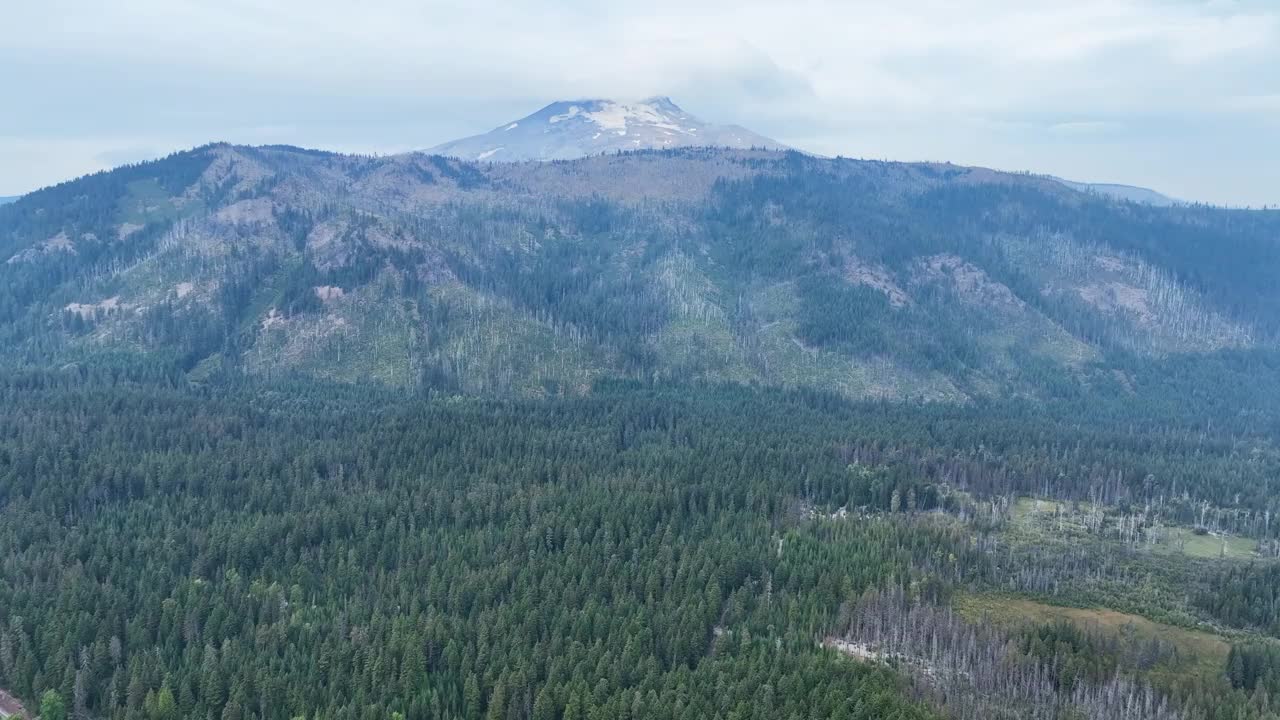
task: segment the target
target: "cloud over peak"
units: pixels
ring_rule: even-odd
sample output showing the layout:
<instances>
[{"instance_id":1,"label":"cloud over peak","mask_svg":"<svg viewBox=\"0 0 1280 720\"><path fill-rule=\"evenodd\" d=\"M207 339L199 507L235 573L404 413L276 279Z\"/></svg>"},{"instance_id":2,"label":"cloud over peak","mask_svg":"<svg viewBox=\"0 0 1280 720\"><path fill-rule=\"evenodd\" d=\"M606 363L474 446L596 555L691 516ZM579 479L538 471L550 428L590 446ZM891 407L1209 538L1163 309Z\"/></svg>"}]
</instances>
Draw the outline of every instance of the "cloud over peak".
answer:
<instances>
[{"instance_id":1,"label":"cloud over peak","mask_svg":"<svg viewBox=\"0 0 1280 720\"><path fill-rule=\"evenodd\" d=\"M789 144L823 153L911 159L941 159L1156 186L1186 197L1242 204L1280 203L1280 148L1264 149L1266 134L1276 132L1280 78L1280 6L1270 0L1082 0L1071 3L1029 3L1024 0L775 3L762 0L628 3L376 0L358 5L332 0L227 1L181 0L50 0L7 7L0 31L0 63L14 70L7 90L13 110L0 116L0 195L59 180L67 168L98 169L95 157L142 146L169 149L217 138L386 151L427 145L484 130L556 98L675 96L691 112L717 121L742 123ZM37 146L62 156L44 167L13 163ZM293 128L286 138L262 128Z\"/></svg>"}]
</instances>

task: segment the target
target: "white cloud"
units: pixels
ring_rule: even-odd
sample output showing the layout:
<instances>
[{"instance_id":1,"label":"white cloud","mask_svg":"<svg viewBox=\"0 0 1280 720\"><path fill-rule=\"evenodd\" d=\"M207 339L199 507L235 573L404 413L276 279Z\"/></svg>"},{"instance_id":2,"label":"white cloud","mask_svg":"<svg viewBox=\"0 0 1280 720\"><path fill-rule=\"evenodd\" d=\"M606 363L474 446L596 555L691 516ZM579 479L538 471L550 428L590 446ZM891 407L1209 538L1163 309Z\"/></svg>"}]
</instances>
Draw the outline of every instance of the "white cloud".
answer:
<instances>
[{"instance_id":1,"label":"white cloud","mask_svg":"<svg viewBox=\"0 0 1280 720\"><path fill-rule=\"evenodd\" d=\"M1280 149L1256 152L1266 138L1246 134L1273 126L1280 79L1280 6L1272 0L919 0L879 1L651 0L641 3L372 0L358 4L337 0L115 0L47 0L6 8L0 31L0 66L21 67L10 90L12 113L0 113L0 135L66 144L64 154L103 136L141 136L143 145L160 147L160 138L246 139L263 135L235 128L283 127L271 141L382 149L421 147L498 125L553 99L601 95L630 98L664 93L708 119L737 122L815 150L855 155L947 158L996 165L1015 155L1024 167L1059 172L1068 140L1082 143L1068 159L1091 179L1144 180L1180 195L1220 201L1277 202L1277 179L1262 169L1220 164L1179 175L1157 174L1111 147L1127 135L1176 155L1234 142L1256 146L1248 161L1280 167ZM15 171L0 155L0 193L56 179L51 172ZM92 106L77 116L76 97ZM1106 138L1105 150L1084 143Z\"/></svg>"},{"instance_id":2,"label":"white cloud","mask_svg":"<svg viewBox=\"0 0 1280 720\"><path fill-rule=\"evenodd\" d=\"M1227 98L1222 109L1233 112L1254 113L1264 113L1271 116L1274 121L1280 122L1280 93L1261 95L1244 95Z\"/></svg>"},{"instance_id":3,"label":"white cloud","mask_svg":"<svg viewBox=\"0 0 1280 720\"><path fill-rule=\"evenodd\" d=\"M1123 129L1123 125L1119 123L1106 121L1072 121L1049 124L1048 131L1053 134L1065 136L1079 136L1088 135L1095 136L1118 132Z\"/></svg>"}]
</instances>

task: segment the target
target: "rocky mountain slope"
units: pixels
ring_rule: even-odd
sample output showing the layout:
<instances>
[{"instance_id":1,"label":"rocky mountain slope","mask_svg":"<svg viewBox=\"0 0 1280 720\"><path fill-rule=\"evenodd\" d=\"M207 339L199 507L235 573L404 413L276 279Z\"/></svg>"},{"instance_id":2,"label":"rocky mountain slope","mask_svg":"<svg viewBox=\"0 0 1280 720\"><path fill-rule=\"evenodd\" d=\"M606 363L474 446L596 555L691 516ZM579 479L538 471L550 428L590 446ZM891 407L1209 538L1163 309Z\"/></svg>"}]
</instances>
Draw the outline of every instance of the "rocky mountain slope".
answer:
<instances>
[{"instance_id":1,"label":"rocky mountain slope","mask_svg":"<svg viewBox=\"0 0 1280 720\"><path fill-rule=\"evenodd\" d=\"M1130 204L1071 190L1051 179L954 166L819 159L792 152L696 148L590 157L563 163L471 163L422 153L371 159L290 148L213 145L34 192L0 209L0 361L10 366L85 367L142 362L176 369L193 379L296 376L466 392L532 395L585 392L606 378L721 381L815 387L849 396L961 401L998 396L1044 397L1084 392L1132 393L1177 371L1207 390L1234 383L1228 371L1268 379L1280 321L1280 213Z\"/></svg>"},{"instance_id":2,"label":"rocky mountain slope","mask_svg":"<svg viewBox=\"0 0 1280 720\"><path fill-rule=\"evenodd\" d=\"M632 103L601 99L555 102L528 116L501 126L487 133L446 143L430 149L429 153L479 161L562 160L612 152L697 146L736 148L784 149L784 145L738 126L709 124L687 113L665 96Z\"/></svg>"}]
</instances>

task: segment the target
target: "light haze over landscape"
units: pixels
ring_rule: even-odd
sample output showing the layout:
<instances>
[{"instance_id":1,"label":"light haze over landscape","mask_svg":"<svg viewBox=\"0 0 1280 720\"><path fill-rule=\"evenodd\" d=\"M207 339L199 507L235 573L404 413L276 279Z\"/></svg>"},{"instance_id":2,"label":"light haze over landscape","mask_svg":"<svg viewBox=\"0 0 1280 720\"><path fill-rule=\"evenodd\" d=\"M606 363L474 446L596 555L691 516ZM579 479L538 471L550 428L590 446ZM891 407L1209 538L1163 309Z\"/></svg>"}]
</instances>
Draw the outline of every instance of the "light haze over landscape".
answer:
<instances>
[{"instance_id":1,"label":"light haze over landscape","mask_svg":"<svg viewBox=\"0 0 1280 720\"><path fill-rule=\"evenodd\" d=\"M492 128L558 99L669 97L708 122L740 124L787 145L819 154L900 160L935 160L1150 187L1174 197L1220 204L1260 206L1280 203L1280 143L1258 142L1280 132L1280 6L1271 1L1099 0L1053 4L994 0L957 4L927 0L895 3L654 2L642 4L554 3L277 2L273 3L131 0L107 5L79 0L56 0L6 7L0 42L8 111L0 115L0 196L17 195L75 176L213 141L291 145L380 154L423 149Z\"/></svg>"},{"instance_id":2,"label":"light haze over landscape","mask_svg":"<svg viewBox=\"0 0 1280 720\"><path fill-rule=\"evenodd\" d=\"M1019 0L530 2L387 0L13 0L0 9L0 720L1280 720L1280 24L1280 0Z\"/></svg>"}]
</instances>

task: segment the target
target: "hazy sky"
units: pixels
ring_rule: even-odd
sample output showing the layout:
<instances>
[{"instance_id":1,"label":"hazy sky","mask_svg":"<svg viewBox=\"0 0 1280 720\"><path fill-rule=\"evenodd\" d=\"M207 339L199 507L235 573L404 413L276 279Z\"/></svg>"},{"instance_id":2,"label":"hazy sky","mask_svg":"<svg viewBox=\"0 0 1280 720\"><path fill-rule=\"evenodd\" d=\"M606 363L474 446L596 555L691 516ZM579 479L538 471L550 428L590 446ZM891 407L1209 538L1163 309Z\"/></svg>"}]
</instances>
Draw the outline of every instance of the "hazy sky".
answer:
<instances>
[{"instance_id":1,"label":"hazy sky","mask_svg":"<svg viewBox=\"0 0 1280 720\"><path fill-rule=\"evenodd\" d=\"M713 122L736 122L799 148L824 154L902 160L940 160L1150 186L1177 197L1236 205L1280 204L1280 0L919 0L819 2L662 0L534 2L362 0L9 0L0 5L0 195L15 194L95 170L212 141L292 144L338 150L387 153L421 148L497 126L559 98L670 96L687 110Z\"/></svg>"}]
</instances>

